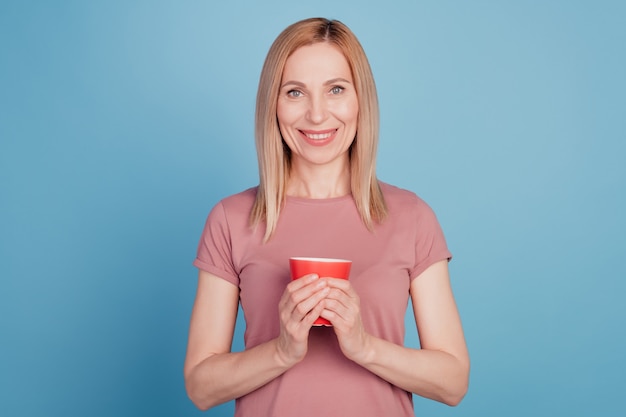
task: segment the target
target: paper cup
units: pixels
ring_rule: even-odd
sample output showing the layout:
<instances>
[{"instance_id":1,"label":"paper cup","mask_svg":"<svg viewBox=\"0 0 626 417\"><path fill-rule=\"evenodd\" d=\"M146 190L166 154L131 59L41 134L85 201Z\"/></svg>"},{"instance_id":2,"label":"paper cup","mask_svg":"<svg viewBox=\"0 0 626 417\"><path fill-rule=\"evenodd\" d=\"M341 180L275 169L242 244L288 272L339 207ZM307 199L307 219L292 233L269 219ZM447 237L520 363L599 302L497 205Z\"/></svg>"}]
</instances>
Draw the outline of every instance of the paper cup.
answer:
<instances>
[{"instance_id":1,"label":"paper cup","mask_svg":"<svg viewBox=\"0 0 626 417\"><path fill-rule=\"evenodd\" d=\"M343 259L325 258L293 257L289 259L292 280L298 279L306 275L314 273L321 277L326 277L344 279L348 279L351 267L352 261ZM332 326L329 321L319 316L313 324L317 326Z\"/></svg>"}]
</instances>

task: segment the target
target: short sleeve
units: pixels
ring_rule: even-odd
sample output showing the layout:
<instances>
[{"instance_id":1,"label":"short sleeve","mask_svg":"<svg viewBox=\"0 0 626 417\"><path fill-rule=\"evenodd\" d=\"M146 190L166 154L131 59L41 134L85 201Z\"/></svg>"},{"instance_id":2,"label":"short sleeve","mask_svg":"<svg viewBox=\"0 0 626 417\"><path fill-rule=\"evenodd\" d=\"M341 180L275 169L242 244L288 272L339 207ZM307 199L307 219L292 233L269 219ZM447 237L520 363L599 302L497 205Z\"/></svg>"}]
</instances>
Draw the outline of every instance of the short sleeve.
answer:
<instances>
[{"instance_id":1,"label":"short sleeve","mask_svg":"<svg viewBox=\"0 0 626 417\"><path fill-rule=\"evenodd\" d=\"M425 202L418 198L418 203L416 207L415 252L415 264L410 271L410 275L411 279L416 278L430 266L435 263L444 260L451 261L452 255L448 248L443 231L437 218L433 210Z\"/></svg>"},{"instance_id":2,"label":"short sleeve","mask_svg":"<svg viewBox=\"0 0 626 417\"><path fill-rule=\"evenodd\" d=\"M239 277L235 269L232 256L232 241L225 210L222 201L213 208L209 214L198 245L197 254L196 258L192 264L196 267L226 280L234 285L239 286Z\"/></svg>"}]
</instances>

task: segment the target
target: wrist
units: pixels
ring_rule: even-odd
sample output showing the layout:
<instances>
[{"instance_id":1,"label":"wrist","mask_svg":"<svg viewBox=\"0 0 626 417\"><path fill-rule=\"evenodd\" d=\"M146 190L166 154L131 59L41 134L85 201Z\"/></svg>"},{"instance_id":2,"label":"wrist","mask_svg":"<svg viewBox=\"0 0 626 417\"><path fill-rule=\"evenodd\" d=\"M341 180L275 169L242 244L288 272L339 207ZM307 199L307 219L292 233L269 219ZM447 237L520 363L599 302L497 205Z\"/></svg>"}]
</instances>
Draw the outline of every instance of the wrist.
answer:
<instances>
[{"instance_id":1,"label":"wrist","mask_svg":"<svg viewBox=\"0 0 626 417\"><path fill-rule=\"evenodd\" d=\"M366 366L372 364L375 360L376 354L375 345L376 347L376 342L375 338L371 335L366 333L363 337L362 343L360 349L352 355L351 360L358 364L362 366Z\"/></svg>"},{"instance_id":2,"label":"wrist","mask_svg":"<svg viewBox=\"0 0 626 417\"><path fill-rule=\"evenodd\" d=\"M286 350L281 347L280 339L274 339L272 344L273 346L273 361L278 367L284 371L288 370L296 364L301 360L294 359L292 356L287 354Z\"/></svg>"}]
</instances>

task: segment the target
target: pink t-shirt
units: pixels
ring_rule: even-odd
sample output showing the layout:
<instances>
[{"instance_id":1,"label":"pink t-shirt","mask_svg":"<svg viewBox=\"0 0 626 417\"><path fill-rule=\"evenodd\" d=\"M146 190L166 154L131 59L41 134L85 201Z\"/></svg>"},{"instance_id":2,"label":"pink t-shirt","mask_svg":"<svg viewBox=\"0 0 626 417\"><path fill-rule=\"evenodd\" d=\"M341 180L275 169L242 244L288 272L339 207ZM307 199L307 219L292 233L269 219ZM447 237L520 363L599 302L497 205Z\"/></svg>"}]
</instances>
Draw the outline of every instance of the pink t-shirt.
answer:
<instances>
[{"instance_id":1,"label":"pink t-shirt","mask_svg":"<svg viewBox=\"0 0 626 417\"><path fill-rule=\"evenodd\" d=\"M428 205L413 193L381 182L381 186L390 215L371 232L363 224L351 196L319 200L288 197L279 219L275 233L268 243L263 243L264 226L253 229L249 226L249 216L255 197L256 187L226 198L217 204L210 213L199 244L195 266L226 280L240 288L240 300L246 323L244 340L247 349L277 337L279 333L278 303L286 285L290 282L288 257L299 256L340 258L353 260L350 280L360 297L362 318L365 329L373 335L400 345L404 343L404 321L409 298L410 281L437 261L452 258L435 215ZM320 417L413 416L412 395L382 379L343 356L332 327L313 327L310 332L308 353L304 360L266 385L236 400L236 417Z\"/></svg>"}]
</instances>

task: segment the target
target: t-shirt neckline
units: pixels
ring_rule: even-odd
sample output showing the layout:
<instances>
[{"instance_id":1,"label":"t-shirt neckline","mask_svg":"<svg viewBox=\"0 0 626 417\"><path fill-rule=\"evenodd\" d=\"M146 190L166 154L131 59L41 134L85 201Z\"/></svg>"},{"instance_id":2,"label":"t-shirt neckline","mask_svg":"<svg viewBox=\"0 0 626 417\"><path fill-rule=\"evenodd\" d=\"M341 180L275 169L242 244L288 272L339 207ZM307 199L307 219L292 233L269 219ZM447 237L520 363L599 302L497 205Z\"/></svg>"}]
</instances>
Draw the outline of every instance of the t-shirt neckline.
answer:
<instances>
[{"instance_id":1,"label":"t-shirt neckline","mask_svg":"<svg viewBox=\"0 0 626 417\"><path fill-rule=\"evenodd\" d=\"M352 200L352 194L347 194L345 195L336 197L324 198L318 198L320 199L312 198L301 197L286 195L286 203L307 204L327 204L343 202Z\"/></svg>"}]
</instances>

